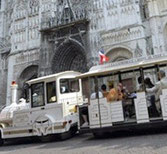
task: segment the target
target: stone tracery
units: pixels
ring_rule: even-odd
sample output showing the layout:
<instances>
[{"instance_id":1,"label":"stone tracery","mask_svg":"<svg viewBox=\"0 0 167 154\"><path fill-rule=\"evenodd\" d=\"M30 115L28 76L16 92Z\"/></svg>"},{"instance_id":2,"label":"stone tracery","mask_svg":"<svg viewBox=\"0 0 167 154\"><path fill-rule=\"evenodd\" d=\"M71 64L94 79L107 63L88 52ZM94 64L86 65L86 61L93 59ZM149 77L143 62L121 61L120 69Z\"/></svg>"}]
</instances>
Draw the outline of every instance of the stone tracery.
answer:
<instances>
[{"instance_id":1,"label":"stone tracery","mask_svg":"<svg viewBox=\"0 0 167 154\"><path fill-rule=\"evenodd\" d=\"M83 49L80 45L75 43L71 40L68 40L58 48L57 49L54 55L54 57L52 61L52 70L54 73L69 70L73 70L81 72L86 72L87 70L87 63L85 54ZM55 65L58 64L60 65Z\"/></svg>"}]
</instances>

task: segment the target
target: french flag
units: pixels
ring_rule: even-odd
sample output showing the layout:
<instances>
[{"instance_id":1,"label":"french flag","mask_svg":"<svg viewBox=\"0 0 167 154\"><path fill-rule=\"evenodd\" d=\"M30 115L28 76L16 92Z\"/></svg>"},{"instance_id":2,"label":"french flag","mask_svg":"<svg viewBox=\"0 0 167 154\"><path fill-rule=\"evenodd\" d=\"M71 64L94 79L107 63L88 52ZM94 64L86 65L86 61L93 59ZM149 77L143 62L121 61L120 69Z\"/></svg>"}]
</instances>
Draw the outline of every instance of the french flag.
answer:
<instances>
[{"instance_id":1,"label":"french flag","mask_svg":"<svg viewBox=\"0 0 167 154\"><path fill-rule=\"evenodd\" d=\"M103 50L100 50L99 52L100 60L100 64L104 64L102 63L109 61L109 58L105 55Z\"/></svg>"}]
</instances>

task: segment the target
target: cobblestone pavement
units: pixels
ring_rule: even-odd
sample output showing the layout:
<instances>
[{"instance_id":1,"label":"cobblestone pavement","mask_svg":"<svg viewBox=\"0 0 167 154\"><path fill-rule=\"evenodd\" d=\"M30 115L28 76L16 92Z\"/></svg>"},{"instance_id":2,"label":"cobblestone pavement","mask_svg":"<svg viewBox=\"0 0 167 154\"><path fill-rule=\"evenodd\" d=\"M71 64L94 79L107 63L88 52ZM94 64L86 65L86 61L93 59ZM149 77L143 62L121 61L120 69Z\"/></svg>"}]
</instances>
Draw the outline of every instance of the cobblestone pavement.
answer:
<instances>
[{"instance_id":1,"label":"cobblestone pavement","mask_svg":"<svg viewBox=\"0 0 167 154\"><path fill-rule=\"evenodd\" d=\"M91 134L87 134L77 135L73 138L65 141L57 141L45 143L31 143L30 140L19 141L15 142L9 143L1 147L0 148L0 154L105 154L109 153L116 154L166 154L167 152L167 131L165 132L160 131L157 133L152 132L146 133L142 131L142 132L135 133L123 132L117 133L111 136L111 135L102 139L95 139Z\"/></svg>"}]
</instances>

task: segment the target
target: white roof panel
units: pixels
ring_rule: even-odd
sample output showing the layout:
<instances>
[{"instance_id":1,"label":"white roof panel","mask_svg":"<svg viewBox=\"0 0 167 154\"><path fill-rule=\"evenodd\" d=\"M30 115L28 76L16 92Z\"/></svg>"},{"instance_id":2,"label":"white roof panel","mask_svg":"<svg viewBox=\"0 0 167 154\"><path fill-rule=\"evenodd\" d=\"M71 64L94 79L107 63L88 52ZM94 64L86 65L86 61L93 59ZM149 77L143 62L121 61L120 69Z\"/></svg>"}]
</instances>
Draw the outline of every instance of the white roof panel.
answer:
<instances>
[{"instance_id":1,"label":"white roof panel","mask_svg":"<svg viewBox=\"0 0 167 154\"><path fill-rule=\"evenodd\" d=\"M64 77L68 77L69 74L69 79L71 77L75 77L77 75L81 74L81 73L73 71L64 71L66 72L62 72L50 75L41 77L27 81L28 84L31 84L45 81L51 79L51 80L56 78L59 77L63 76Z\"/></svg>"},{"instance_id":2,"label":"white roof panel","mask_svg":"<svg viewBox=\"0 0 167 154\"><path fill-rule=\"evenodd\" d=\"M103 75L107 74L111 72L122 71L128 70L135 69L142 67L144 67L155 64L159 64L166 63L167 65L167 54L160 54L156 55L153 55L146 57L135 58L122 61L110 63L105 64L101 65L93 66L89 71L89 72L82 74L76 77L79 78L83 78L91 76Z\"/></svg>"}]
</instances>

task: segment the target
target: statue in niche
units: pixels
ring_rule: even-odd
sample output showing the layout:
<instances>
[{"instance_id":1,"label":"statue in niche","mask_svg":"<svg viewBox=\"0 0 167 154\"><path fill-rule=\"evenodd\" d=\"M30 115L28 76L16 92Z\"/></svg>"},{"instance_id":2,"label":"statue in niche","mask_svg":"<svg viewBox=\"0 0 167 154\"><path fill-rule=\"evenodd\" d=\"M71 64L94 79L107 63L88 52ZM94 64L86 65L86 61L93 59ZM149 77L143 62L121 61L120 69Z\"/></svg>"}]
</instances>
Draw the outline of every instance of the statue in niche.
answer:
<instances>
[{"instance_id":1,"label":"statue in niche","mask_svg":"<svg viewBox=\"0 0 167 154\"><path fill-rule=\"evenodd\" d=\"M39 6L39 0L32 0L29 2L30 14L32 14L38 12Z\"/></svg>"},{"instance_id":2,"label":"statue in niche","mask_svg":"<svg viewBox=\"0 0 167 154\"><path fill-rule=\"evenodd\" d=\"M146 45L146 50L148 57L150 54L151 56L153 52L152 51L152 47L151 49L152 43L150 39L151 38L146 38L146 43L147 47Z\"/></svg>"},{"instance_id":3,"label":"statue in niche","mask_svg":"<svg viewBox=\"0 0 167 154\"><path fill-rule=\"evenodd\" d=\"M37 0L31 0L29 3L29 7L31 8L39 6L39 1Z\"/></svg>"},{"instance_id":4,"label":"statue in niche","mask_svg":"<svg viewBox=\"0 0 167 154\"><path fill-rule=\"evenodd\" d=\"M25 0L18 0L12 5L15 6L16 12L23 9L26 9L27 5L27 1Z\"/></svg>"},{"instance_id":5,"label":"statue in niche","mask_svg":"<svg viewBox=\"0 0 167 154\"><path fill-rule=\"evenodd\" d=\"M86 15L85 10L87 6L87 0L66 0L62 1L60 0L58 1L59 7L57 9L57 13L58 11L60 15L59 18L57 18L59 24L66 24L75 20L79 20L85 18Z\"/></svg>"},{"instance_id":6,"label":"statue in niche","mask_svg":"<svg viewBox=\"0 0 167 154\"><path fill-rule=\"evenodd\" d=\"M136 45L135 54L134 52L134 57L138 58L136 57L142 57L143 53L142 49L140 49L138 42Z\"/></svg>"}]
</instances>

